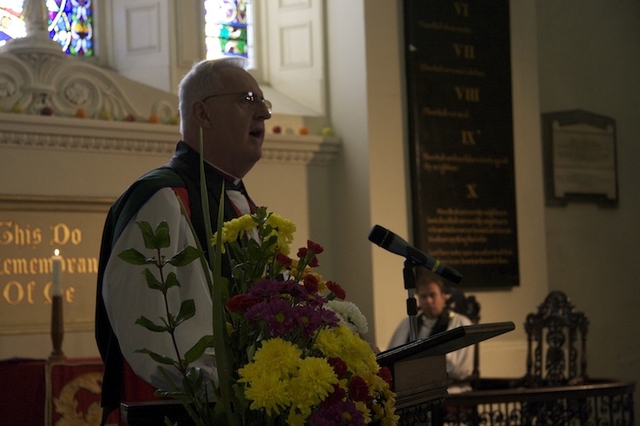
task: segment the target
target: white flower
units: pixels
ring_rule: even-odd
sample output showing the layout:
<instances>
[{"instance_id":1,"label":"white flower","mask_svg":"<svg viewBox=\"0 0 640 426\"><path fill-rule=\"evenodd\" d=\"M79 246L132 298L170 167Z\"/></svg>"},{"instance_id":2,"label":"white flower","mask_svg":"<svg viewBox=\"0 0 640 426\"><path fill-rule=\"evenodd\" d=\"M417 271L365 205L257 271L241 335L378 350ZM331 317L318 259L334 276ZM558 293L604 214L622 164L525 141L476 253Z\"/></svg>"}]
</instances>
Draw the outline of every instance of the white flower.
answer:
<instances>
[{"instance_id":1,"label":"white flower","mask_svg":"<svg viewBox=\"0 0 640 426\"><path fill-rule=\"evenodd\" d=\"M354 303L342 300L335 299L328 302L325 307L335 312L340 319L340 323L346 326L352 331L361 334L368 332L368 325L367 320L365 317Z\"/></svg>"}]
</instances>

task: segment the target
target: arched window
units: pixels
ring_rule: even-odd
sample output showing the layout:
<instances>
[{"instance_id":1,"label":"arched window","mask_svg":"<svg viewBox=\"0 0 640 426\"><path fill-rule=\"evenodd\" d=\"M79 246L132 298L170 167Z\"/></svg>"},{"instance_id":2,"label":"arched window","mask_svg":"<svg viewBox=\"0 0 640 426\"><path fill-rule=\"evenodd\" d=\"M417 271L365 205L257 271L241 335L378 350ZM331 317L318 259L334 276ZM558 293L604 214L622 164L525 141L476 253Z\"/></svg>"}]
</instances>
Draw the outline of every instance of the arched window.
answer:
<instances>
[{"instance_id":1,"label":"arched window","mask_svg":"<svg viewBox=\"0 0 640 426\"><path fill-rule=\"evenodd\" d=\"M251 0L204 0L205 17L206 57L212 59L224 56L239 56L248 59L250 68L253 68L254 48L254 28L253 24L254 16Z\"/></svg>"},{"instance_id":2,"label":"arched window","mask_svg":"<svg viewBox=\"0 0 640 426\"><path fill-rule=\"evenodd\" d=\"M48 11L48 29L50 38L59 43L65 53L78 56L94 56L93 41L93 19L92 0L46 0ZM27 36L23 14L24 0L0 0L0 46L5 44L9 40Z\"/></svg>"}]
</instances>

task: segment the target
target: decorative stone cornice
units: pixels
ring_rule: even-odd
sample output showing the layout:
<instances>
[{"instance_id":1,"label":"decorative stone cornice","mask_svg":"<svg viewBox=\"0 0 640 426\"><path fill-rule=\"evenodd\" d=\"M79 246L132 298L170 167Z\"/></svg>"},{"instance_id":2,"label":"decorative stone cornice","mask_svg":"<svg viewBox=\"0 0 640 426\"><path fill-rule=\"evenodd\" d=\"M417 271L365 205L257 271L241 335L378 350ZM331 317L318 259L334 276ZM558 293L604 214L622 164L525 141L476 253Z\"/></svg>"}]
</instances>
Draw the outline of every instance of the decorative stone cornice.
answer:
<instances>
[{"instance_id":1,"label":"decorative stone cornice","mask_svg":"<svg viewBox=\"0 0 640 426\"><path fill-rule=\"evenodd\" d=\"M45 149L85 152L169 156L174 152L176 142L180 139L179 129L177 125L156 124L132 122L7 113L0 113L0 148ZM266 134L263 150L263 161L282 163L311 164L324 164L332 162L338 155L342 146L338 139L311 135Z\"/></svg>"}]
</instances>

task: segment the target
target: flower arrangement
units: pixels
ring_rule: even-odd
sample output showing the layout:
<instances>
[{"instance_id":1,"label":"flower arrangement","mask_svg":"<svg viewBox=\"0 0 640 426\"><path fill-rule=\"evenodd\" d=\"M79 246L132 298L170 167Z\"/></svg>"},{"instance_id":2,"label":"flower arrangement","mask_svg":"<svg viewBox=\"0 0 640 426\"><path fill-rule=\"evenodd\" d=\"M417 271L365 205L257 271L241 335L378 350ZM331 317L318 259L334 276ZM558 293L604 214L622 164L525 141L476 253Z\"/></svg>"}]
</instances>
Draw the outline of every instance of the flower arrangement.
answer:
<instances>
[{"instance_id":1,"label":"flower arrangement","mask_svg":"<svg viewBox=\"0 0 640 426\"><path fill-rule=\"evenodd\" d=\"M359 334L367 331L367 321L355 304L347 301L344 289L336 282L326 281L313 269L319 265L318 256L324 251L322 246L310 240L293 258L289 256L296 225L261 206L256 212L221 224L211 240L218 254L228 256L233 278L228 281L214 273L214 281L219 280L224 284L218 293L224 304L223 324L214 322L214 335L205 337L183 358L177 353L178 361L171 361L157 354L148 354L182 370L185 380L184 384L158 394L176 397L186 403L197 424L212 424L223 415L225 424L266 425L397 425L398 417L395 413L395 395L391 389L391 372L385 367L379 368L373 350ZM200 412L209 410L210 405L201 400L211 393L201 392L203 380L200 373L188 368L188 362L204 353L204 347L215 346L219 380L214 414ZM189 256L179 255L164 261L179 266L194 260L195 251L185 251ZM167 318L183 322L190 316L178 314ZM215 345L216 326L223 338ZM148 320L139 320L141 325L153 329ZM154 280L156 289L164 287Z\"/></svg>"},{"instance_id":2,"label":"flower arrangement","mask_svg":"<svg viewBox=\"0 0 640 426\"><path fill-rule=\"evenodd\" d=\"M395 396L390 389L391 376L388 369L378 367L373 349L357 334L367 332L367 322L357 306L345 300L346 294L340 284L325 280L313 270L319 265L317 256L323 252L323 246L311 241L297 251L296 260L288 256L295 226L292 222L259 207L256 212L223 224L221 240L229 252L235 286L226 306L229 313L232 348L239 348L238 383L243 385L245 398L250 402L249 408L272 419L279 419L291 425L350 425L373 424L392 425L398 421L394 413ZM245 238L252 232L256 232L258 238ZM215 246L217 234L211 239Z\"/></svg>"}]
</instances>

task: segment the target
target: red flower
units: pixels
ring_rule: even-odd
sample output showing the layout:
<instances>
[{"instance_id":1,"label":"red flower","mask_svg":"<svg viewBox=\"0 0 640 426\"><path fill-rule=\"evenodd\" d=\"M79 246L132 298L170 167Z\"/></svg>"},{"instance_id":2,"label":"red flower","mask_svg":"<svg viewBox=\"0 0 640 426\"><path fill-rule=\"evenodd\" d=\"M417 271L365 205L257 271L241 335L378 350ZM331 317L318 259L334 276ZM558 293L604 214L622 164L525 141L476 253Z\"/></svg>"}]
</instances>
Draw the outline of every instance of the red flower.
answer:
<instances>
[{"instance_id":1,"label":"red flower","mask_svg":"<svg viewBox=\"0 0 640 426\"><path fill-rule=\"evenodd\" d=\"M300 247L297 253L297 257L301 259L303 259L306 257L308 250L308 248L306 247Z\"/></svg>"},{"instance_id":2,"label":"red flower","mask_svg":"<svg viewBox=\"0 0 640 426\"><path fill-rule=\"evenodd\" d=\"M310 240L307 240L307 246L310 251L317 255L317 254L321 254L324 250L324 249L321 245Z\"/></svg>"},{"instance_id":3,"label":"red flower","mask_svg":"<svg viewBox=\"0 0 640 426\"><path fill-rule=\"evenodd\" d=\"M344 398L346 394L344 390L337 384L333 384L333 391L329 394L327 398L320 403L320 405L323 409L327 409Z\"/></svg>"},{"instance_id":4,"label":"red flower","mask_svg":"<svg viewBox=\"0 0 640 426\"><path fill-rule=\"evenodd\" d=\"M342 300L346 299L346 293L344 289L337 283L333 281L328 281L326 284L327 288L338 298Z\"/></svg>"},{"instance_id":5,"label":"red flower","mask_svg":"<svg viewBox=\"0 0 640 426\"><path fill-rule=\"evenodd\" d=\"M310 257L309 253L314 256L308 261L308 266L311 267L316 267L319 265L317 257L315 256L311 250L306 247L300 247L298 251L297 256L302 260L306 260L308 256L309 257Z\"/></svg>"},{"instance_id":6,"label":"red flower","mask_svg":"<svg viewBox=\"0 0 640 426\"><path fill-rule=\"evenodd\" d=\"M369 398L369 390L366 382L361 376L353 375L348 383L348 387L351 398L354 401L367 401Z\"/></svg>"},{"instance_id":7,"label":"red flower","mask_svg":"<svg viewBox=\"0 0 640 426\"><path fill-rule=\"evenodd\" d=\"M276 261L283 266L288 267L291 265L292 261L289 257L281 253L277 253L276 257Z\"/></svg>"},{"instance_id":8,"label":"red flower","mask_svg":"<svg viewBox=\"0 0 640 426\"><path fill-rule=\"evenodd\" d=\"M226 306L230 313L234 313L240 311L245 311L252 306L261 301L260 298L250 296L246 294L240 294L234 296L226 302Z\"/></svg>"},{"instance_id":9,"label":"red flower","mask_svg":"<svg viewBox=\"0 0 640 426\"><path fill-rule=\"evenodd\" d=\"M304 277L303 282L304 287L310 292L316 292L318 291L318 287L319 281L317 277L313 275L309 274Z\"/></svg>"},{"instance_id":10,"label":"red flower","mask_svg":"<svg viewBox=\"0 0 640 426\"><path fill-rule=\"evenodd\" d=\"M381 367L378 372L378 375L386 382L391 386L393 380L391 372L389 368L385 366L386 367Z\"/></svg>"},{"instance_id":11,"label":"red flower","mask_svg":"<svg viewBox=\"0 0 640 426\"><path fill-rule=\"evenodd\" d=\"M346 364L342 359L335 357L330 357L327 361L332 367L334 371L338 377L340 379L344 378L348 370L348 368Z\"/></svg>"}]
</instances>

